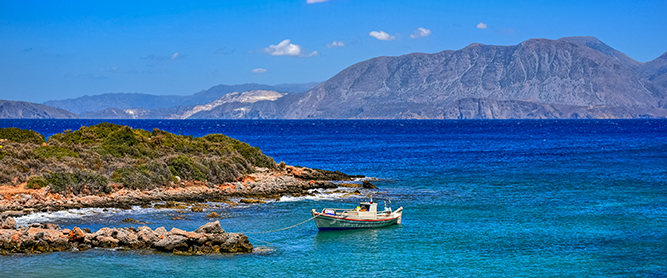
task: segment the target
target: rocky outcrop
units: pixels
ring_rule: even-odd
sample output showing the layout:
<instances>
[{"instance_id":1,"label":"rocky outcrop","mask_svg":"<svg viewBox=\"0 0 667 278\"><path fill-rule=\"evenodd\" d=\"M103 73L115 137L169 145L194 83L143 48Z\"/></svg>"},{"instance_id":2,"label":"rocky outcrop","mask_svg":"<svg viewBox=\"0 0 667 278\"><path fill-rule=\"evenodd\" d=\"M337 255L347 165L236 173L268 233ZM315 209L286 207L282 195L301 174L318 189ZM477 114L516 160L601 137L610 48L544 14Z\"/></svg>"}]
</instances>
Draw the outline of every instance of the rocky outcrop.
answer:
<instances>
[{"instance_id":1,"label":"rocky outcrop","mask_svg":"<svg viewBox=\"0 0 667 278\"><path fill-rule=\"evenodd\" d=\"M4 214L19 215L36 211L54 211L70 209L97 207L111 207L129 209L133 206L145 206L155 202L163 202L168 201L164 206L168 207L170 201L185 202L202 202L229 197L260 198L274 198L286 195L295 196L307 195L311 189L328 188L334 188L338 187L330 180L349 180L353 178L362 176L352 176L339 172L288 166L284 171L274 171L264 168L257 168L256 172L243 177L236 182L211 186L201 182L181 181L176 188L157 188L150 190L135 190L123 189L106 195L77 195L53 193L46 187L19 194L11 193L0 194L0 211Z\"/></svg>"},{"instance_id":2,"label":"rocky outcrop","mask_svg":"<svg viewBox=\"0 0 667 278\"><path fill-rule=\"evenodd\" d=\"M62 251L81 251L94 248L150 249L178 254L246 253L252 252L253 247L246 236L242 234L226 233L220 226L220 222L209 222L193 232L189 232L175 228L168 232L162 227L153 230L149 227L144 226L137 228L102 228L94 233L77 227L71 230L63 229L53 224L33 224L28 227L0 228L0 252L4 255L12 253L42 253ZM11 217L4 221L14 221Z\"/></svg>"},{"instance_id":3,"label":"rocky outcrop","mask_svg":"<svg viewBox=\"0 0 667 278\"><path fill-rule=\"evenodd\" d=\"M363 178L363 175L350 175L343 173L339 171L333 171L318 169L304 168L288 166L286 169L287 174L292 175L297 178L305 180L326 181L347 181L352 180L356 178Z\"/></svg>"},{"instance_id":4,"label":"rocky outcrop","mask_svg":"<svg viewBox=\"0 0 667 278\"><path fill-rule=\"evenodd\" d=\"M75 114L65 110L41 104L19 101L12 101L0 100L0 119L49 119L53 118L58 119L69 119L78 118Z\"/></svg>"}]
</instances>

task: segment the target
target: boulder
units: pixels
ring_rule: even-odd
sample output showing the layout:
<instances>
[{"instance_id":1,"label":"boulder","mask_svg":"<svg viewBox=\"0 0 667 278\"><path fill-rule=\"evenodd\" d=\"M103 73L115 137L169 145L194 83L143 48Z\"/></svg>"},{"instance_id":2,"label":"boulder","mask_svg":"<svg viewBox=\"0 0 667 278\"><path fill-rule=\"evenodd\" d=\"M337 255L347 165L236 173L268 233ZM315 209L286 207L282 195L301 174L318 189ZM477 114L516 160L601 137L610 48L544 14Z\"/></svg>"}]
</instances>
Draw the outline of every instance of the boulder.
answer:
<instances>
[{"instance_id":1,"label":"boulder","mask_svg":"<svg viewBox=\"0 0 667 278\"><path fill-rule=\"evenodd\" d=\"M17 224L13 217L8 217L0 224L0 228L3 229L11 229L13 230L17 229Z\"/></svg>"},{"instance_id":2,"label":"boulder","mask_svg":"<svg viewBox=\"0 0 667 278\"><path fill-rule=\"evenodd\" d=\"M197 239L201 237L201 233L189 232L177 228L173 228L169 233L169 234L185 236L185 237L190 238Z\"/></svg>"},{"instance_id":3,"label":"boulder","mask_svg":"<svg viewBox=\"0 0 667 278\"><path fill-rule=\"evenodd\" d=\"M154 243L153 245L157 250L170 252L174 250L174 249L187 250L188 246L186 242L186 237L179 235L172 235L165 236L165 237Z\"/></svg>"},{"instance_id":4,"label":"boulder","mask_svg":"<svg viewBox=\"0 0 667 278\"><path fill-rule=\"evenodd\" d=\"M149 247L153 245L153 243L154 243L159 240L159 239L156 233L151 230L150 228L146 229L141 229L140 227L140 231L137 234L139 240L143 242L145 245Z\"/></svg>"},{"instance_id":5,"label":"boulder","mask_svg":"<svg viewBox=\"0 0 667 278\"><path fill-rule=\"evenodd\" d=\"M378 187L372 184L370 181L365 180L362 182L362 186L363 188L374 189L378 189Z\"/></svg>"},{"instance_id":6,"label":"boulder","mask_svg":"<svg viewBox=\"0 0 667 278\"><path fill-rule=\"evenodd\" d=\"M73 242L77 242L81 241L81 242L85 239L85 235L83 231L78 227L74 227L69 233L68 236L70 241Z\"/></svg>"},{"instance_id":7,"label":"boulder","mask_svg":"<svg viewBox=\"0 0 667 278\"><path fill-rule=\"evenodd\" d=\"M97 247L108 248L113 248L118 246L119 240L112 237L104 236L99 236L95 239L97 239Z\"/></svg>"},{"instance_id":8,"label":"boulder","mask_svg":"<svg viewBox=\"0 0 667 278\"><path fill-rule=\"evenodd\" d=\"M167 235L168 233L168 232L164 227L160 227L156 229L155 228L155 232L158 236L159 237L163 237Z\"/></svg>"},{"instance_id":9,"label":"boulder","mask_svg":"<svg viewBox=\"0 0 667 278\"><path fill-rule=\"evenodd\" d=\"M210 222L205 224L201 226L197 229L196 228L195 233L222 233L226 232L222 229L219 221L214 221L216 222Z\"/></svg>"}]
</instances>

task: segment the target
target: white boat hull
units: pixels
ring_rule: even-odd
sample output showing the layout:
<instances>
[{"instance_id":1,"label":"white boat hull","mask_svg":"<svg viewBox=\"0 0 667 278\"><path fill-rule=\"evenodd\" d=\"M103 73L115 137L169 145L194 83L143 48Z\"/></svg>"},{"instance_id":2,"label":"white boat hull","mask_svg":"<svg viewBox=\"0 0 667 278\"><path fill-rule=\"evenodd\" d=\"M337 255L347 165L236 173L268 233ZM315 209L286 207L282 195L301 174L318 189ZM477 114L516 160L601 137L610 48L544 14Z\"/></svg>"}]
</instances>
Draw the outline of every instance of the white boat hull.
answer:
<instances>
[{"instance_id":1,"label":"white boat hull","mask_svg":"<svg viewBox=\"0 0 667 278\"><path fill-rule=\"evenodd\" d=\"M346 217L339 217L313 211L312 213L316 224L319 230L331 230L354 229L377 228L388 226L396 224L401 224L402 212L402 208L385 218L371 219L357 219Z\"/></svg>"}]
</instances>

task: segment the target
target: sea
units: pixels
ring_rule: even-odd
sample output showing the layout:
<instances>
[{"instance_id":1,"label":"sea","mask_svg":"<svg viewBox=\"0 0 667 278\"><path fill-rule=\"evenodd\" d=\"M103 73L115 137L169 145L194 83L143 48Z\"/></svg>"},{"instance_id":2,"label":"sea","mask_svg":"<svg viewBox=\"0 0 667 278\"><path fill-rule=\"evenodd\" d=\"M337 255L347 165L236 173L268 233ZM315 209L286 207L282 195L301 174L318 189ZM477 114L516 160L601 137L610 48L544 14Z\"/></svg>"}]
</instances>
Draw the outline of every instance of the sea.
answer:
<instances>
[{"instance_id":1,"label":"sea","mask_svg":"<svg viewBox=\"0 0 667 278\"><path fill-rule=\"evenodd\" d=\"M148 130L156 128L179 134L198 136L219 132L258 147L277 162L368 176L379 189L354 196L320 194L298 198L288 197L262 204L212 207L202 212L178 213L174 211L136 208L129 210L87 209L35 214L17 219L19 223L52 222L64 228L81 227L91 228L141 226L120 221L128 217L145 222L147 226L193 230L210 220L204 216L212 211L219 213L222 227L229 232L246 232L255 248L252 254L184 256L153 252L100 249L77 252L0 256L0 277L667 277L667 120L640 119L636 120L226 120L114 120L110 122ZM319 232L312 221L278 232L249 234L292 226L309 219L311 209L354 207L370 193L379 203L389 199L393 208L404 207L402 224L378 229ZM97 124L102 120L0 120L0 127L16 127L35 130L48 136L66 130ZM173 215L182 216L184 220L172 220Z\"/></svg>"}]
</instances>

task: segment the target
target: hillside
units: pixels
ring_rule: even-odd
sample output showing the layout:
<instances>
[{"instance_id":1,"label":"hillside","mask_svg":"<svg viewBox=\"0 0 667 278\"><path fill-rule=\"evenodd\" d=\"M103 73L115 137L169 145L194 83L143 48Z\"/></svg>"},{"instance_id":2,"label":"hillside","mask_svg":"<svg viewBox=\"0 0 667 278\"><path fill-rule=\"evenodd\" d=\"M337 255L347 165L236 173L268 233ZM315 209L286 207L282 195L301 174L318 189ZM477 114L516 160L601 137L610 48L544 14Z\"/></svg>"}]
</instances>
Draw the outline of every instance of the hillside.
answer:
<instances>
[{"instance_id":1,"label":"hillside","mask_svg":"<svg viewBox=\"0 0 667 278\"><path fill-rule=\"evenodd\" d=\"M20 101L12 101L0 100L0 119L47 119L51 118L60 119L65 119L78 118L75 114L66 110L60 109L45 105Z\"/></svg>"},{"instance_id":2,"label":"hillside","mask_svg":"<svg viewBox=\"0 0 667 278\"><path fill-rule=\"evenodd\" d=\"M416 53L397 57L379 57L353 65L307 93L289 107L281 117L291 118L505 118L491 115L504 115L514 118L609 118L662 117L666 114L663 103L665 88L646 84L644 76L655 76L655 69L646 67L591 37L565 38L558 40L532 39L513 46L499 46L472 44L460 50L454 51L449 50L433 54ZM485 100L487 113L483 117L478 113L453 113L452 111L472 105L471 100L480 104L479 100ZM547 113L554 107L562 107L566 110L576 109L576 113ZM508 105L489 105L490 102L512 104Z\"/></svg>"},{"instance_id":3,"label":"hillside","mask_svg":"<svg viewBox=\"0 0 667 278\"><path fill-rule=\"evenodd\" d=\"M234 181L241 176L253 172L256 167L277 168L273 159L264 155L259 149L221 134L212 134L196 138L189 136L177 135L156 129L149 131L107 123L96 125L53 135L44 144L44 136L33 131L12 128L0 129L0 184L18 184L28 181L28 186L38 186L43 187L50 183L53 192L70 192L76 195L85 194L110 193L109 180L129 189L149 189L166 186L181 179L188 181L197 181L213 185Z\"/></svg>"}]
</instances>

